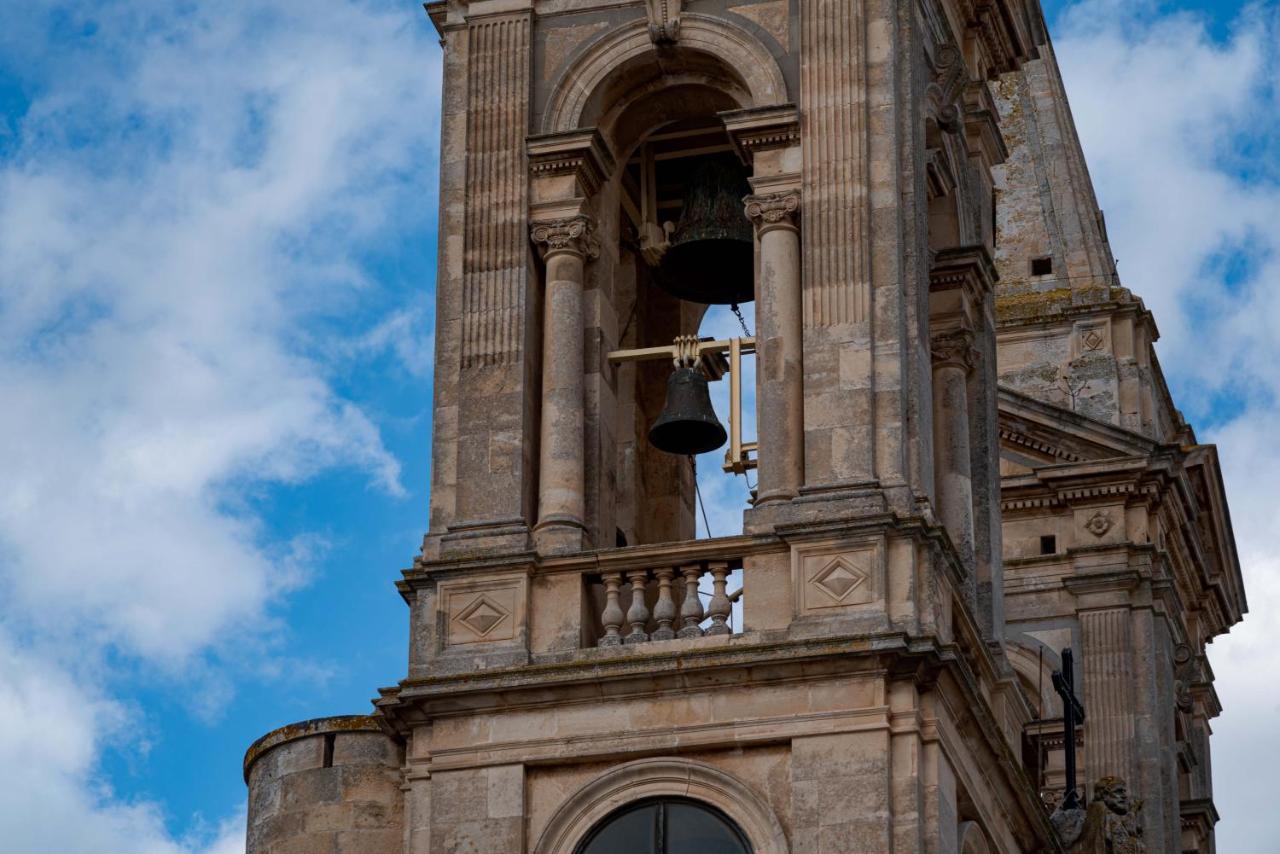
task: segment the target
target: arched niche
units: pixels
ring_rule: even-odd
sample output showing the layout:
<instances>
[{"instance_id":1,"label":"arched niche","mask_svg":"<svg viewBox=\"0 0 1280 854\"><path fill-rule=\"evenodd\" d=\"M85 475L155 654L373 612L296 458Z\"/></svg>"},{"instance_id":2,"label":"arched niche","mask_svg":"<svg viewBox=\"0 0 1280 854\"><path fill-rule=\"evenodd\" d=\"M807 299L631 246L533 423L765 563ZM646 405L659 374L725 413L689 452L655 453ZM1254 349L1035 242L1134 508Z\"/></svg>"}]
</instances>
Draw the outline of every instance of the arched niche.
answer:
<instances>
[{"instance_id":1,"label":"arched niche","mask_svg":"<svg viewBox=\"0 0 1280 854\"><path fill-rule=\"evenodd\" d=\"M557 78L543 120L543 133L564 132L595 125L604 129L603 116L611 109L618 109L618 98L610 95L619 83L690 75L732 91L741 108L780 105L787 101L786 83L779 65L762 43L749 31L727 20L705 15L687 13L682 16L679 43L659 50L650 37L646 20L640 19L595 39Z\"/></svg>"},{"instance_id":2,"label":"arched niche","mask_svg":"<svg viewBox=\"0 0 1280 854\"><path fill-rule=\"evenodd\" d=\"M633 761L610 769L575 792L553 815L534 848L535 854L572 854L576 847L599 822L625 805L655 798L678 797L704 803L717 809L734 822L748 838L755 854L787 854L789 849L783 828L770 807L753 790L740 780L706 763L676 758L651 758Z\"/></svg>"}]
</instances>

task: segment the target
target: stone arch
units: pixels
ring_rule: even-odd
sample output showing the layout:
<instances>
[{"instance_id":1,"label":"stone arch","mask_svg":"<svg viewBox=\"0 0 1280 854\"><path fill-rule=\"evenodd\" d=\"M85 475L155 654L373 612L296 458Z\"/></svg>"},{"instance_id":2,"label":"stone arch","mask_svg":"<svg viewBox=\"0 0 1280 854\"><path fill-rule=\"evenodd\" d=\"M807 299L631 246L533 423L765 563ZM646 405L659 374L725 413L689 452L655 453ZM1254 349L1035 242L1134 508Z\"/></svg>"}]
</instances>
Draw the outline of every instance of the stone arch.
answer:
<instances>
[{"instance_id":1,"label":"stone arch","mask_svg":"<svg viewBox=\"0 0 1280 854\"><path fill-rule=\"evenodd\" d=\"M596 824L620 807L653 797L677 796L703 802L718 809L737 824L750 841L756 854L788 854L789 849L782 826L769 806L742 781L706 763L669 757L636 760L613 768L586 784L569 798L553 815L534 850L536 854L569 854Z\"/></svg>"},{"instance_id":2,"label":"stone arch","mask_svg":"<svg viewBox=\"0 0 1280 854\"><path fill-rule=\"evenodd\" d=\"M957 850L962 854L992 854L993 849L980 825L974 821L965 821L960 824L958 830L958 841Z\"/></svg>"},{"instance_id":3,"label":"stone arch","mask_svg":"<svg viewBox=\"0 0 1280 854\"><path fill-rule=\"evenodd\" d=\"M1061 713L1051 678L1052 672L1062 664L1059 654L1035 637L1024 633L1019 633L1006 639L1006 655L1028 699L1032 701L1034 710L1040 717L1052 717Z\"/></svg>"},{"instance_id":4,"label":"stone arch","mask_svg":"<svg viewBox=\"0 0 1280 854\"><path fill-rule=\"evenodd\" d=\"M581 127L585 110L593 94L618 70L633 60L658 52L650 37L647 20L640 19L601 36L563 70L557 79L544 116L542 131L548 133L572 131ZM778 63L760 40L745 28L726 20L706 15L685 13L681 18L680 35L676 49L709 56L738 76L752 103L741 106L759 107L784 104L787 99L786 83Z\"/></svg>"}]
</instances>

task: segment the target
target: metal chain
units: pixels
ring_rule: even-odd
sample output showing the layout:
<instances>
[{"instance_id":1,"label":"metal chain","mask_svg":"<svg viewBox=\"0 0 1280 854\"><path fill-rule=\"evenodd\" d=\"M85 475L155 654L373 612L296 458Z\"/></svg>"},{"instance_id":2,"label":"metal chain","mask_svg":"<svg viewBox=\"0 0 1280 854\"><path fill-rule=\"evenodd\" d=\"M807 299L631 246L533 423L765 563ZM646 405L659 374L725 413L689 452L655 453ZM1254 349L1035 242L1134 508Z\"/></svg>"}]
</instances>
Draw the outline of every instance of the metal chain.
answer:
<instances>
[{"instance_id":1,"label":"metal chain","mask_svg":"<svg viewBox=\"0 0 1280 854\"><path fill-rule=\"evenodd\" d=\"M737 302L730 305L732 312L737 318L741 326L746 337L752 337L752 333L749 329L744 316Z\"/></svg>"}]
</instances>

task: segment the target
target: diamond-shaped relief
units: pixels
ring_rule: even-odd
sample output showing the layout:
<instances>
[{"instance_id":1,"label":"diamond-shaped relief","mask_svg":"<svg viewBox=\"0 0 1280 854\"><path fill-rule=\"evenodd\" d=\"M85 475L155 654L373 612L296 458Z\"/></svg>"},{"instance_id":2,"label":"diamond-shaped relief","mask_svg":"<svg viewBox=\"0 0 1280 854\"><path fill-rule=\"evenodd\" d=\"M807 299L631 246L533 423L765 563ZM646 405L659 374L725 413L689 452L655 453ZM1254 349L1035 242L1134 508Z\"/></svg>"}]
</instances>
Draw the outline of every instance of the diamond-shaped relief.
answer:
<instances>
[{"instance_id":1,"label":"diamond-shaped relief","mask_svg":"<svg viewBox=\"0 0 1280 854\"><path fill-rule=\"evenodd\" d=\"M868 574L859 567L842 557L837 557L828 564L811 578L812 584L837 602L843 602L868 581Z\"/></svg>"},{"instance_id":2,"label":"diamond-shaped relief","mask_svg":"<svg viewBox=\"0 0 1280 854\"><path fill-rule=\"evenodd\" d=\"M1096 351L1100 349L1105 342L1105 340L1100 332L1091 328L1082 334L1082 342L1085 348L1090 351Z\"/></svg>"},{"instance_id":3,"label":"diamond-shaped relief","mask_svg":"<svg viewBox=\"0 0 1280 854\"><path fill-rule=\"evenodd\" d=\"M511 616L507 609L487 596L482 594L460 611L454 619L482 638L486 636Z\"/></svg>"}]
</instances>

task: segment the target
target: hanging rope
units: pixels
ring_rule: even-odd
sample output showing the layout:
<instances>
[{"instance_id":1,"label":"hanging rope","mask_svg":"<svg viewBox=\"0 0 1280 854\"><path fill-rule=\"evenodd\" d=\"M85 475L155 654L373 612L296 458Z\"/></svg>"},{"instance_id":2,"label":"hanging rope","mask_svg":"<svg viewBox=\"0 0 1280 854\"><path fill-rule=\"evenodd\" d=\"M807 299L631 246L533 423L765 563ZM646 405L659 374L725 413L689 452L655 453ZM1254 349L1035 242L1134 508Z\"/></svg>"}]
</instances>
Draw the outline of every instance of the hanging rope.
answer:
<instances>
[{"instance_id":1,"label":"hanging rope","mask_svg":"<svg viewBox=\"0 0 1280 854\"><path fill-rule=\"evenodd\" d=\"M704 525L708 538L713 538L706 511L701 494L697 476L697 469L696 458L691 455L688 458L691 464L693 472L696 497L702 514Z\"/></svg>"}]
</instances>

